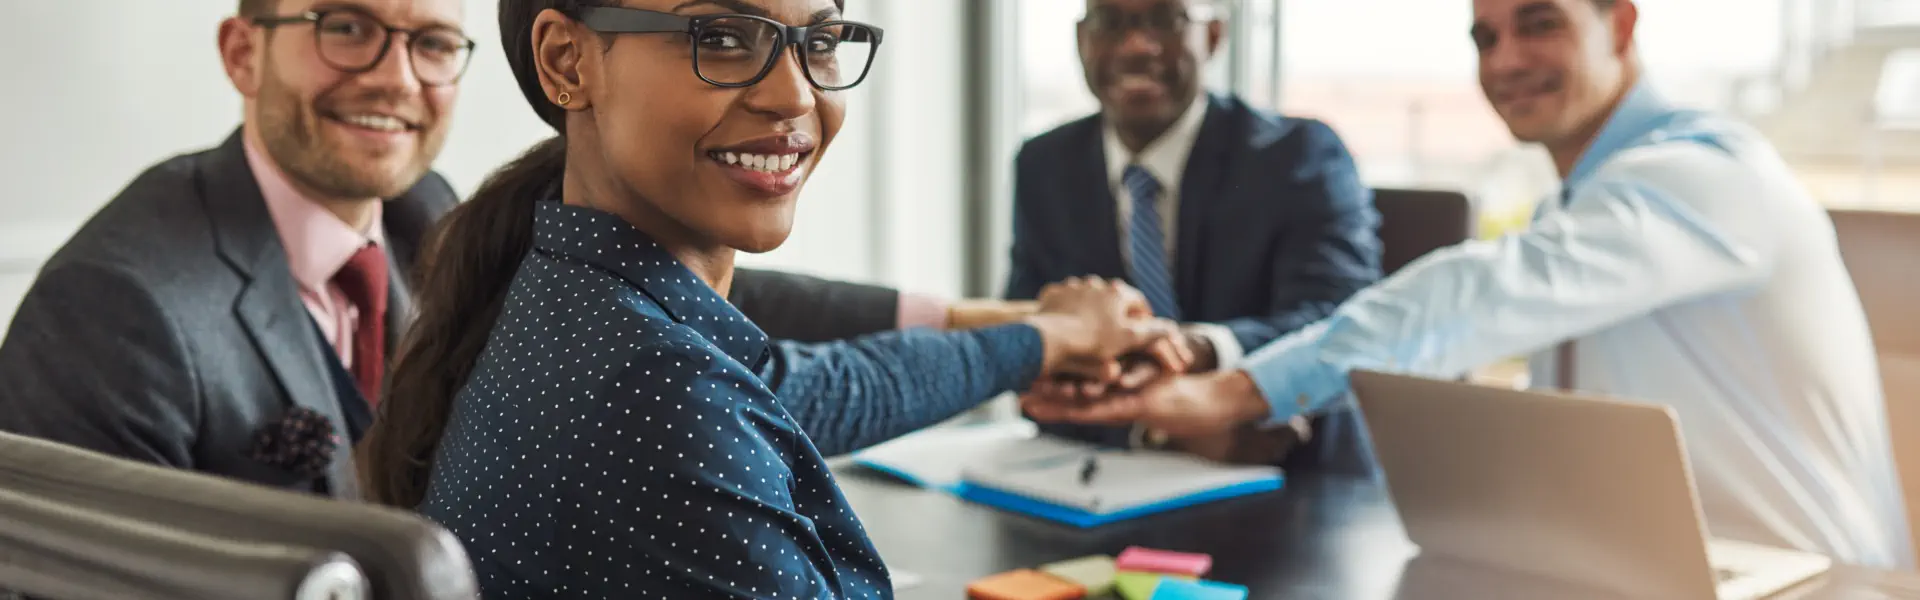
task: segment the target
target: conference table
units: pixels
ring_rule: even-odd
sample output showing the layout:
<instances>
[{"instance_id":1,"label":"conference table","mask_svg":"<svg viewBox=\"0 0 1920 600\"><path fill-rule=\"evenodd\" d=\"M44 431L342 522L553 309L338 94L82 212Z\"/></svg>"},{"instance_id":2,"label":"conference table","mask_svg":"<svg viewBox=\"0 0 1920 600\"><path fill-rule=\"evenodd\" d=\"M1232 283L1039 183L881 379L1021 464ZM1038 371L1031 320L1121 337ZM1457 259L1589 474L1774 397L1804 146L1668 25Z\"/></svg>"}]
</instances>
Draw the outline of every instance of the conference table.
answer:
<instances>
[{"instance_id":1,"label":"conference table","mask_svg":"<svg viewBox=\"0 0 1920 600\"><path fill-rule=\"evenodd\" d=\"M1584 596L1550 582L1526 580L1421 557L1404 534L1384 491L1369 478L1300 474L1291 476L1284 490L1182 509L1100 527L1083 529L1001 511L914 486L838 460L834 469L843 489L890 569L915 575L922 581L897 593L904 600L962 599L968 582L996 573L1094 554L1114 555L1129 545L1211 554L1215 563L1209 579L1248 586L1251 598L1353 600L1478 600L1508 598L1574 599ZM1920 599L1920 574L1837 566L1834 570L1777 597L1788 600Z\"/></svg>"}]
</instances>

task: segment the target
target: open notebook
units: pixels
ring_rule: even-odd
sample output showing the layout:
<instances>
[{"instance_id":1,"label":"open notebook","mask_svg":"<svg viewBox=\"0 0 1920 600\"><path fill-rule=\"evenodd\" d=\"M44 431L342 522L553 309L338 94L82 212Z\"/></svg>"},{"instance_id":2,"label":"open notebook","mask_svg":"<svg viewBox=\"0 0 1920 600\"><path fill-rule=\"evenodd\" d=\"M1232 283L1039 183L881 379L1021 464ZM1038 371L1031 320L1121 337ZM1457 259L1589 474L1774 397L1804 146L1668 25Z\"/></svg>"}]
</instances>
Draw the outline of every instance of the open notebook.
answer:
<instances>
[{"instance_id":1,"label":"open notebook","mask_svg":"<svg viewBox=\"0 0 1920 600\"><path fill-rule=\"evenodd\" d=\"M1030 422L1013 422L936 429L910 435L856 454L853 462L928 488L945 491L974 502L1083 527L1099 525L1206 502L1279 489L1285 478L1276 467L1225 465L1174 452L1108 449L1038 434ZM1098 465L1090 478L1082 479L1089 457Z\"/></svg>"}]
</instances>

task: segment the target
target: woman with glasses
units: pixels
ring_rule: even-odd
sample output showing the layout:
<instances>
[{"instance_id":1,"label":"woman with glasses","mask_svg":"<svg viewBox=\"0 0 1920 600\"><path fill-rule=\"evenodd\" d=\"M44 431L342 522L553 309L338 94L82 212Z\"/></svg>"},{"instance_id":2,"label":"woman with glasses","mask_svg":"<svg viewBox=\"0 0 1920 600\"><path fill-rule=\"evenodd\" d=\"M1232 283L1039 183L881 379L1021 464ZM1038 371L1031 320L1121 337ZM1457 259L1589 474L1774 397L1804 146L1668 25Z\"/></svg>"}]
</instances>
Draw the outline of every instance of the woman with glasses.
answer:
<instances>
[{"instance_id":1,"label":"woman with glasses","mask_svg":"<svg viewBox=\"0 0 1920 600\"><path fill-rule=\"evenodd\" d=\"M827 0L502 0L501 32L515 78L535 111L560 134L499 171L440 225L417 285L419 315L391 367L382 415L362 448L368 495L380 502L419 510L463 539L487 597L853 598L891 596L887 574L807 433L755 373L769 355L766 336L724 300L736 251L771 251L789 235L797 193L841 127L846 89L861 83L883 38L880 28L840 20L840 3ZM1150 333L1126 324L1145 301L1112 285L1086 281L1054 289L1042 310L1076 309L1076 315L1044 314L1019 324L966 332L966 348L946 364L897 366L984 372L999 389L1017 388L1039 376L1091 366L1110 377L1116 355L1150 341Z\"/></svg>"}]
</instances>

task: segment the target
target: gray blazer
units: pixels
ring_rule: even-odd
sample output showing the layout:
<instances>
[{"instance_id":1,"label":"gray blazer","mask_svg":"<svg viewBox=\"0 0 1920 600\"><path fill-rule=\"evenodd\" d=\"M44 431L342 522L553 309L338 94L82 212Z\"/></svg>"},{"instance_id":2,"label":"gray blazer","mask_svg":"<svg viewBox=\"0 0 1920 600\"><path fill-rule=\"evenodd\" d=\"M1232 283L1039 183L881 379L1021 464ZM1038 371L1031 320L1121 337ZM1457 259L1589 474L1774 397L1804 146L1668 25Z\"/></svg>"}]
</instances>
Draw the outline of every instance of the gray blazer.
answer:
<instances>
[{"instance_id":1,"label":"gray blazer","mask_svg":"<svg viewBox=\"0 0 1920 600\"><path fill-rule=\"evenodd\" d=\"M0 348L0 430L38 437L131 459L222 475L266 485L358 498L347 416L358 393L338 391L326 345L299 299L284 251L236 132L216 149L172 158L146 171L98 212L45 264L24 299ZM393 262L388 334L397 338L412 306L403 281L425 229L455 204L456 196L443 178L430 174L409 192L385 205L384 220ZM250 457L255 435L300 406L324 415L338 434L325 476L312 477Z\"/></svg>"},{"instance_id":2,"label":"gray blazer","mask_svg":"<svg viewBox=\"0 0 1920 600\"><path fill-rule=\"evenodd\" d=\"M790 273L741 268L736 270L728 300L772 338L804 342L837 341L897 328L899 292L885 287L831 280Z\"/></svg>"}]
</instances>

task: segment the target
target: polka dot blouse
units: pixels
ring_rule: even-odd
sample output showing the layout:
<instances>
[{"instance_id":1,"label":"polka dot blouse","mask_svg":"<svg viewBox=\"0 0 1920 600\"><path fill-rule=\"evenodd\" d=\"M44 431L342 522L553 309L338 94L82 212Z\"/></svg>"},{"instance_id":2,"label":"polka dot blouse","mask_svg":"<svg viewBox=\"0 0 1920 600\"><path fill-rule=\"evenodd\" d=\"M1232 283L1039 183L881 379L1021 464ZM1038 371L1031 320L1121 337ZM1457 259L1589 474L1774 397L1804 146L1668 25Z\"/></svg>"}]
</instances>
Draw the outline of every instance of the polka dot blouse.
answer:
<instances>
[{"instance_id":1,"label":"polka dot blouse","mask_svg":"<svg viewBox=\"0 0 1920 600\"><path fill-rule=\"evenodd\" d=\"M769 356L766 335L643 233L605 213L544 200L537 211L535 248L522 263L486 349L454 405L420 511L463 540L487 599L534 598L886 598L891 596L888 574L813 443L754 372Z\"/></svg>"}]
</instances>

